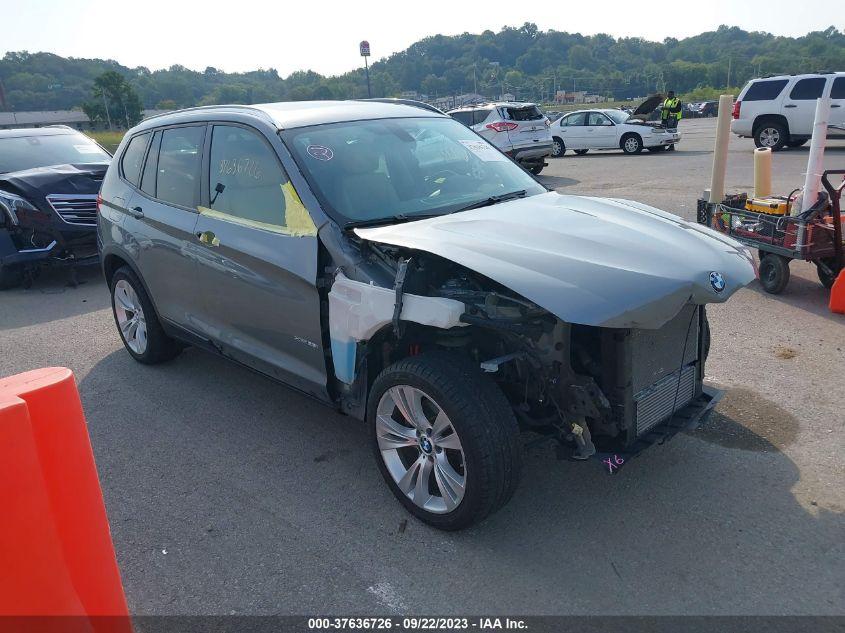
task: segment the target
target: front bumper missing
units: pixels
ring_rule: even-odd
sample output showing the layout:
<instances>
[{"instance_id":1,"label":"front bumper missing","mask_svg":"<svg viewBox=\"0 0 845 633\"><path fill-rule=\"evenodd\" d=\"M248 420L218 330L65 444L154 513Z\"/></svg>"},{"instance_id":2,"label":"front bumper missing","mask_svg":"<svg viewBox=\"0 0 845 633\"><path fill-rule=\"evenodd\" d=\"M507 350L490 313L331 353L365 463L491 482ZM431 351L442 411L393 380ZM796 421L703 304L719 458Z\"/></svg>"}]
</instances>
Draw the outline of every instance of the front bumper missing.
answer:
<instances>
[{"instance_id":1,"label":"front bumper missing","mask_svg":"<svg viewBox=\"0 0 845 633\"><path fill-rule=\"evenodd\" d=\"M58 240L54 239L45 247L18 249L7 231L0 229L0 266L9 267L17 266L32 267L41 265L60 266L79 266L94 265L99 262L99 257L96 253L85 257L76 257L72 255L64 257L60 256L65 248L59 244Z\"/></svg>"}]
</instances>

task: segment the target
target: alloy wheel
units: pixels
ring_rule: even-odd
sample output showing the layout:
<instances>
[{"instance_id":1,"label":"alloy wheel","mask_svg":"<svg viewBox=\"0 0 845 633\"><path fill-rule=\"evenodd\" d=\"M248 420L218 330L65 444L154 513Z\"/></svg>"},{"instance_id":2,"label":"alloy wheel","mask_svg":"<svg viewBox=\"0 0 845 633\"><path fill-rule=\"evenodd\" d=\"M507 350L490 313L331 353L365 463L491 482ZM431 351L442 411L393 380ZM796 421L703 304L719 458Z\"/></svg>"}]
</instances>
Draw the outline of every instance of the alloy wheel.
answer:
<instances>
[{"instance_id":1,"label":"alloy wheel","mask_svg":"<svg viewBox=\"0 0 845 633\"><path fill-rule=\"evenodd\" d=\"M118 326L127 345L135 354L142 355L147 349L147 326L145 316L138 295L132 286L124 279L119 279L113 288L113 303Z\"/></svg>"},{"instance_id":2,"label":"alloy wheel","mask_svg":"<svg viewBox=\"0 0 845 633\"><path fill-rule=\"evenodd\" d=\"M625 150L631 153L636 152L639 148L639 143L636 138L630 137L625 140Z\"/></svg>"},{"instance_id":3,"label":"alloy wheel","mask_svg":"<svg viewBox=\"0 0 845 633\"><path fill-rule=\"evenodd\" d=\"M765 147L773 147L777 146L780 140L780 131L776 128L772 127L767 127L760 131L759 137L760 143Z\"/></svg>"},{"instance_id":4,"label":"alloy wheel","mask_svg":"<svg viewBox=\"0 0 845 633\"><path fill-rule=\"evenodd\" d=\"M451 512L462 502L466 488L466 460L459 437L448 416L434 400L420 389L406 385L397 385L388 389L380 399L376 413L376 434L379 450L389 473L398 487L414 504L427 511L439 514Z\"/></svg>"}]
</instances>

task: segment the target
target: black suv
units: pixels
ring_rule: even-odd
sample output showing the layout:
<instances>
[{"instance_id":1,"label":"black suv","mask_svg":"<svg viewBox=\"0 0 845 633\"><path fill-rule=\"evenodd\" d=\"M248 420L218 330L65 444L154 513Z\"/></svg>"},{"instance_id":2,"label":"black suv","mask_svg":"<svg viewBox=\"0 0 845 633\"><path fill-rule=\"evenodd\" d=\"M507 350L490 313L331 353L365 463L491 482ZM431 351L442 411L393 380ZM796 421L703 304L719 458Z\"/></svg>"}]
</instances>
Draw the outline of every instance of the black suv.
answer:
<instances>
[{"instance_id":1,"label":"black suv","mask_svg":"<svg viewBox=\"0 0 845 633\"><path fill-rule=\"evenodd\" d=\"M96 239L97 195L111 157L103 148L82 133L65 126L0 131L0 289L9 288L29 279L44 265L81 265L97 263Z\"/></svg>"}]
</instances>

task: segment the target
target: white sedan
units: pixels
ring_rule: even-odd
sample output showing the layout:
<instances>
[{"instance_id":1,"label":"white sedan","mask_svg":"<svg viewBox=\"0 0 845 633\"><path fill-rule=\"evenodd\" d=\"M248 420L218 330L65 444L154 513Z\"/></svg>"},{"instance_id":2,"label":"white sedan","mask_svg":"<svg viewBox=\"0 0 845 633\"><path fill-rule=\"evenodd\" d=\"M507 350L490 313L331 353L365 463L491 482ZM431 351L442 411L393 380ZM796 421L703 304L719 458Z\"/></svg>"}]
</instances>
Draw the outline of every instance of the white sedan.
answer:
<instances>
[{"instance_id":1,"label":"white sedan","mask_svg":"<svg viewBox=\"0 0 845 633\"><path fill-rule=\"evenodd\" d=\"M615 109L578 110L568 114L551 124L551 129L553 140L553 157L563 156L568 149L580 155L592 150L622 149L626 154L638 154L645 148L651 151L660 151L674 146L681 139L677 130L669 131L658 122L643 121L635 115L630 115L623 111Z\"/></svg>"}]
</instances>

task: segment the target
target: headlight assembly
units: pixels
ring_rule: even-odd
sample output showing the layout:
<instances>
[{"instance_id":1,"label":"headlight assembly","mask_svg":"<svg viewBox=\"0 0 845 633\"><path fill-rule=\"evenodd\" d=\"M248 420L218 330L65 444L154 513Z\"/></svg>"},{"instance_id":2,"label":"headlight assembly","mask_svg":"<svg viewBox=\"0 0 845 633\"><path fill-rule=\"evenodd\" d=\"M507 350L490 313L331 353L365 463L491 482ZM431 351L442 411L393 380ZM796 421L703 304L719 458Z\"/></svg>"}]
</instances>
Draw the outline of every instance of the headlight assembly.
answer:
<instances>
[{"instance_id":1,"label":"headlight assembly","mask_svg":"<svg viewBox=\"0 0 845 633\"><path fill-rule=\"evenodd\" d=\"M28 210L37 211L37 209L26 199L16 194L0 190L0 213L7 217L13 226L19 224L17 213L20 210Z\"/></svg>"}]
</instances>

